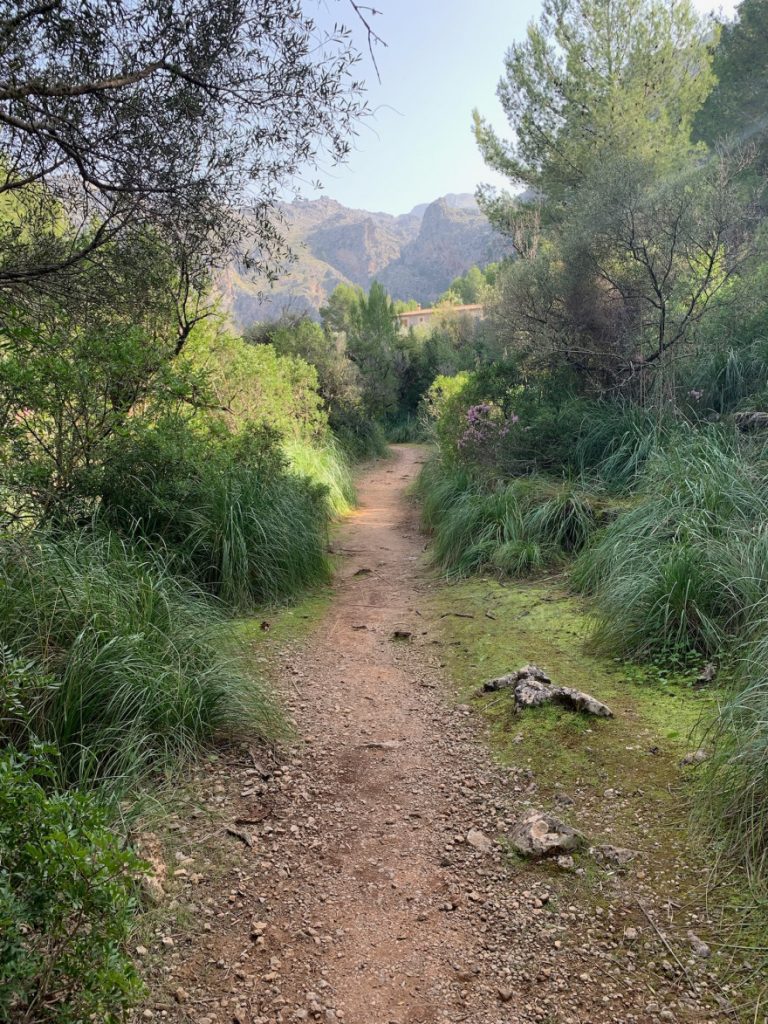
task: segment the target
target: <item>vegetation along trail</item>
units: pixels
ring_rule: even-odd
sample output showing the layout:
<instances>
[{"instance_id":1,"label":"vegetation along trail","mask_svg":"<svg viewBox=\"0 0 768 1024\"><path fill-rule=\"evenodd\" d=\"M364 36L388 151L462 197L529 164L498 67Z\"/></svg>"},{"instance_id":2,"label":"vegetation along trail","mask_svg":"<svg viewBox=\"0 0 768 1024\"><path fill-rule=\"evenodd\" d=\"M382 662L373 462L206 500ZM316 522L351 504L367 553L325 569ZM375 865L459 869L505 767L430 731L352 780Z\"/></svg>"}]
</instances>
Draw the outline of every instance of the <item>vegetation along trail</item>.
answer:
<instances>
[{"instance_id":1,"label":"vegetation along trail","mask_svg":"<svg viewBox=\"0 0 768 1024\"><path fill-rule=\"evenodd\" d=\"M493 763L479 717L449 699L439 656L441 620L432 600L435 583L423 564L424 541L407 491L426 455L419 446L403 446L362 476L359 509L339 529L335 543L340 558L335 599L309 634L280 647L282 687L297 730L288 756L267 765L264 754L234 752L202 770L195 811L170 824L180 837L176 858L183 865L166 884L194 913L158 952L156 992L145 1013L205 1024L314 1020L352 1024L425 1024L433 1022L597 1022L704 1021L721 1019L704 967L646 966L636 936L647 936L648 959L672 961L677 954L664 946L670 894L657 905L646 895L645 911L661 922L660 941L638 907L621 872L607 871L598 904L582 898L579 876L549 861L532 869L505 849L503 837L536 797L532 772Z\"/></svg>"}]
</instances>

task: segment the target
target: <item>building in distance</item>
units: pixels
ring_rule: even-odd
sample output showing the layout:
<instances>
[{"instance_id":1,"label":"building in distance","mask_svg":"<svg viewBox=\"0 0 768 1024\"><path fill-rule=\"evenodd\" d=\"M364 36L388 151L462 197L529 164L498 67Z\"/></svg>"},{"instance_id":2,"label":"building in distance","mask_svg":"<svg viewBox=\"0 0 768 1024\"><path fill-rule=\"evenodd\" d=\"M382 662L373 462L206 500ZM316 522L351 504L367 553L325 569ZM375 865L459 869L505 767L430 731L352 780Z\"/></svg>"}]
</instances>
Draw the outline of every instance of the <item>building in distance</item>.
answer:
<instances>
[{"instance_id":1,"label":"building in distance","mask_svg":"<svg viewBox=\"0 0 768 1024\"><path fill-rule=\"evenodd\" d=\"M454 305L443 304L437 307L413 310L396 314L402 331L406 331L412 327L430 325L435 317L458 316L466 317L478 321L484 319L484 306L480 304Z\"/></svg>"}]
</instances>

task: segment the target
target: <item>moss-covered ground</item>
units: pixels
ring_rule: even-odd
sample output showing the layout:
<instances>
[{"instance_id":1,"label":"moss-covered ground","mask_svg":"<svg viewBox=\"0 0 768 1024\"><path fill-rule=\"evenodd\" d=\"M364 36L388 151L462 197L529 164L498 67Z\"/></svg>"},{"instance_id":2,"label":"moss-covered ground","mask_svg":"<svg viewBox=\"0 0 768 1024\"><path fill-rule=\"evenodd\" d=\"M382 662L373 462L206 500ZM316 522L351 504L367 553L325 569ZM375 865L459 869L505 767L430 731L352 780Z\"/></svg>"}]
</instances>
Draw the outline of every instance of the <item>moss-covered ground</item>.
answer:
<instances>
[{"instance_id":1,"label":"moss-covered ground","mask_svg":"<svg viewBox=\"0 0 768 1024\"><path fill-rule=\"evenodd\" d=\"M682 962L691 957L685 934L690 928L712 945L711 983L739 1019L764 1020L766 945L765 915L739 875L714 871L717 850L691 820L698 768L680 765L684 755L706 744L706 728L718 696L718 689L693 687L701 665L691 664L682 669L626 664L590 653L588 604L568 591L562 578L531 582L501 582L490 577L438 584L433 591L431 615L438 628L435 642L458 703L470 704L486 722L492 754L503 763L524 769L521 799L549 809L582 830L593 845L607 843L637 851L637 860L620 886L620 898L635 905L637 926L647 929L644 906L667 907L666 921ZM517 713L510 692L478 693L484 681L520 668L530 662L546 670L555 683L582 689L608 704L615 714L612 719L597 719L552 706ZM580 857L572 891L597 906L605 905L613 884L589 856ZM556 870L519 864L519 871ZM649 948L649 960L660 953Z\"/></svg>"}]
</instances>

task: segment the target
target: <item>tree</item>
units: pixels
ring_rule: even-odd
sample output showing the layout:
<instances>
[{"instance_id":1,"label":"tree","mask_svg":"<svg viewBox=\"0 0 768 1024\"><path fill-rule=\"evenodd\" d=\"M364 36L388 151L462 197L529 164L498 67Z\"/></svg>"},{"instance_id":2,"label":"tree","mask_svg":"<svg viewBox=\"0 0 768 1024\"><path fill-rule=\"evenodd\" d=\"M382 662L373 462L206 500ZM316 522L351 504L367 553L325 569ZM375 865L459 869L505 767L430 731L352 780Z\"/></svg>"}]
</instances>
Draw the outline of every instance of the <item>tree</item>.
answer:
<instances>
[{"instance_id":1,"label":"tree","mask_svg":"<svg viewBox=\"0 0 768 1024\"><path fill-rule=\"evenodd\" d=\"M336 286L330 295L325 306L320 307L320 314L324 327L331 332L348 334L356 324L359 314L360 302L364 294L362 288L341 282Z\"/></svg>"},{"instance_id":2,"label":"tree","mask_svg":"<svg viewBox=\"0 0 768 1024\"><path fill-rule=\"evenodd\" d=\"M754 141L764 151L768 146L768 127L766 123L765 112L768 105L768 5L762 0L743 0L737 9L737 21L723 26L719 43L714 54L713 70L716 77L716 84L695 119L695 134L712 145L725 138L735 142Z\"/></svg>"},{"instance_id":3,"label":"tree","mask_svg":"<svg viewBox=\"0 0 768 1024\"><path fill-rule=\"evenodd\" d=\"M346 337L344 333L334 333L306 316L295 320L282 319L276 323L256 325L247 331L245 337L253 344L269 344L280 354L300 357L313 366L317 372L319 392L327 405L331 416L338 417L344 411L359 407L362 396L359 371L346 354Z\"/></svg>"},{"instance_id":4,"label":"tree","mask_svg":"<svg viewBox=\"0 0 768 1024\"><path fill-rule=\"evenodd\" d=\"M475 304L484 302L488 294L489 286L493 281L498 264L491 264L483 269L473 265L463 276L454 279L447 290L438 298L437 303L450 302L457 304Z\"/></svg>"},{"instance_id":5,"label":"tree","mask_svg":"<svg viewBox=\"0 0 768 1024\"><path fill-rule=\"evenodd\" d=\"M246 266L269 273L286 250L274 216L279 189L300 166L313 164L321 153L337 161L347 154L350 134L361 111L360 86L352 77L357 56L348 30L339 26L332 34L321 34L298 0L170 0L159 5L151 0L0 0L0 189L6 213L0 232L0 287L15 294L20 288L47 287L95 256L105 244L130 229L152 230L167 246L177 270L180 303L203 290L211 272L237 256Z\"/></svg>"},{"instance_id":6,"label":"tree","mask_svg":"<svg viewBox=\"0 0 768 1024\"><path fill-rule=\"evenodd\" d=\"M589 176L579 191L579 206L533 254L507 268L493 312L529 367L553 369L566 364L586 386L603 392L649 384L650 372L666 365L668 354L685 347L731 280L746 268L757 253L758 187L750 194L741 179L755 152L725 154L678 174L659 178L652 164L620 156Z\"/></svg>"},{"instance_id":7,"label":"tree","mask_svg":"<svg viewBox=\"0 0 768 1024\"><path fill-rule=\"evenodd\" d=\"M753 149L741 154L721 154L700 168L656 181L649 165L620 159L602 171L597 187L583 197L580 215L573 225L576 236L588 239L588 247L578 242L577 247L588 252L587 257L599 290L619 303L634 348L622 373L633 372L661 360L671 350L684 344L730 279L744 270L757 251L758 192L749 197L739 178L754 159Z\"/></svg>"},{"instance_id":8,"label":"tree","mask_svg":"<svg viewBox=\"0 0 768 1024\"><path fill-rule=\"evenodd\" d=\"M516 141L504 142L476 110L474 114L475 137L486 164L508 178L513 186L525 186L547 201L552 212L573 201L574 193L591 170L613 155L630 154L670 167L691 152L690 131L693 118L712 86L711 59L712 31L695 15L690 0L546 0L539 22L529 24L526 41L511 45L497 93ZM483 189L479 196L489 215L503 225L503 202L500 207L492 190Z\"/></svg>"},{"instance_id":9,"label":"tree","mask_svg":"<svg viewBox=\"0 0 768 1024\"><path fill-rule=\"evenodd\" d=\"M360 295L347 341L347 353L360 371L366 408L373 418L382 418L394 412L397 406L398 382L395 357L398 334L398 325L393 304L383 285L374 280L371 285L368 296Z\"/></svg>"}]
</instances>

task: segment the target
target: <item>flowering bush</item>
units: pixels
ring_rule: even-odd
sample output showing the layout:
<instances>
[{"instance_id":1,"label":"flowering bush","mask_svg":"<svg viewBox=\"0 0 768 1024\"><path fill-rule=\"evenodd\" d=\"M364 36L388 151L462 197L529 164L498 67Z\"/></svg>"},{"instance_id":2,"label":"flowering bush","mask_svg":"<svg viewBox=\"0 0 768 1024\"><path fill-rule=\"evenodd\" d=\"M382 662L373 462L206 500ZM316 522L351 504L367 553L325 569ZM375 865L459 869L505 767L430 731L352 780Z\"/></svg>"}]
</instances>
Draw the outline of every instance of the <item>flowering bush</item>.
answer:
<instances>
[{"instance_id":1,"label":"flowering bush","mask_svg":"<svg viewBox=\"0 0 768 1024\"><path fill-rule=\"evenodd\" d=\"M474 465L494 467L500 464L500 449L512 429L519 421L519 417L513 413L507 414L495 404L484 402L469 407L466 413L466 422L463 432L458 438L457 446L461 459Z\"/></svg>"}]
</instances>

